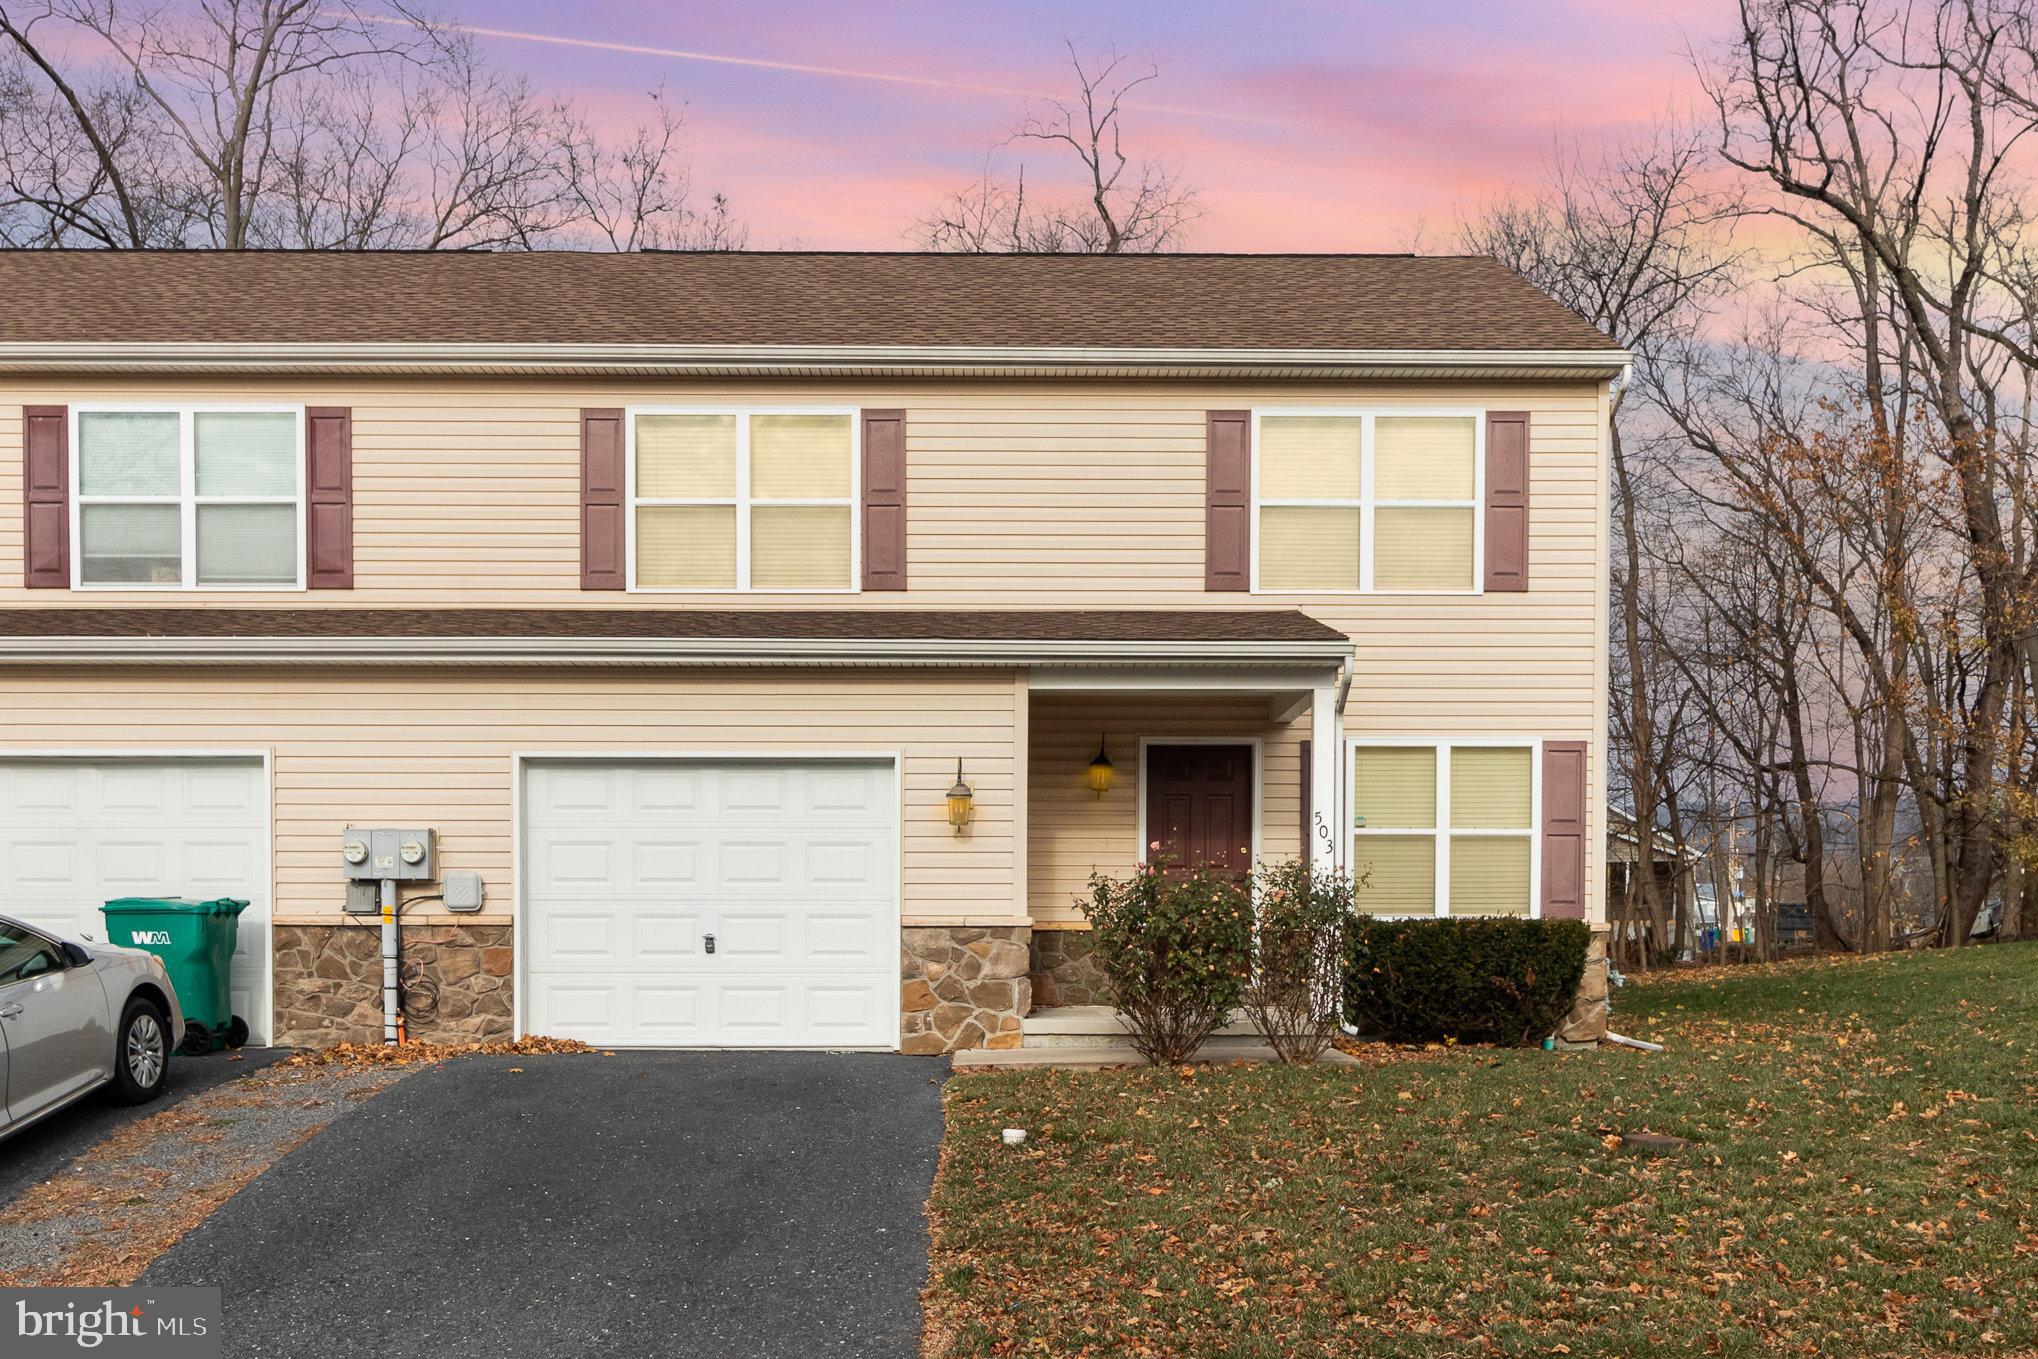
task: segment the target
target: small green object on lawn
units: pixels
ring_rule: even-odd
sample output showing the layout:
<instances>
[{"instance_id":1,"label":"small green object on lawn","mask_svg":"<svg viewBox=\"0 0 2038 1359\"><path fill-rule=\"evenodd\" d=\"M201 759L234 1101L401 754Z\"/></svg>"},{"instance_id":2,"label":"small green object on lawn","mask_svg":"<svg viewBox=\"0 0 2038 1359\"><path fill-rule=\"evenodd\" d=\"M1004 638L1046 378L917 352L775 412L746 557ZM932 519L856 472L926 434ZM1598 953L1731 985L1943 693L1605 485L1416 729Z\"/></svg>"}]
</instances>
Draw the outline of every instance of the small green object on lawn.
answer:
<instances>
[{"instance_id":1,"label":"small green object on lawn","mask_svg":"<svg viewBox=\"0 0 2038 1359\"><path fill-rule=\"evenodd\" d=\"M162 959L187 1024L180 1041L181 1050L192 1055L224 1047L240 1047L247 1039L246 1020L231 1013L230 969L240 915L250 903L229 897L199 902L173 897L132 897L107 901L102 908L110 944L142 948Z\"/></svg>"}]
</instances>

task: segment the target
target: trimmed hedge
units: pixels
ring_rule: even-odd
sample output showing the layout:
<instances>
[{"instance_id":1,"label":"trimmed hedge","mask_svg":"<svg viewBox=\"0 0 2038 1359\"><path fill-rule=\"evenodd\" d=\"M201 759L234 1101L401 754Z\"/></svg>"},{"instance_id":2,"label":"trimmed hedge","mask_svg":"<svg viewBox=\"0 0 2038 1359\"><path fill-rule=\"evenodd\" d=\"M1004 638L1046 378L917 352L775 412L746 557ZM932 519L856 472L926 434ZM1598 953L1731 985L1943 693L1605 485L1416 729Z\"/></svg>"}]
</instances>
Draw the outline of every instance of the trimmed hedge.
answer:
<instances>
[{"instance_id":1,"label":"trimmed hedge","mask_svg":"<svg viewBox=\"0 0 2038 1359\"><path fill-rule=\"evenodd\" d=\"M1584 968L1590 933L1584 922L1568 920L1484 919L1381 920L1361 919L1348 935L1344 993L1346 1017L1360 1032L1406 1042L1451 1041L1531 1046L1552 1033L1572 1007Z\"/></svg>"}]
</instances>

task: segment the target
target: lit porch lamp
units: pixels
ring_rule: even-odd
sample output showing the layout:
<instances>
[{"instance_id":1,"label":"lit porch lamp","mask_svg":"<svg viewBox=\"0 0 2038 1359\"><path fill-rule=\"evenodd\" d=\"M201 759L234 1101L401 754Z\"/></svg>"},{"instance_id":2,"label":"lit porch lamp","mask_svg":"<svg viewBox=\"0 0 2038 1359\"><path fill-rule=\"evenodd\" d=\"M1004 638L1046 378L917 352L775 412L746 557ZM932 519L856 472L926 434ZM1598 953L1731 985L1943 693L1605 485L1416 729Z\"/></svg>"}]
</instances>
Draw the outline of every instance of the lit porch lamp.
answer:
<instances>
[{"instance_id":1,"label":"lit porch lamp","mask_svg":"<svg viewBox=\"0 0 2038 1359\"><path fill-rule=\"evenodd\" d=\"M958 757L956 781L947 794L947 804L948 818L957 836L961 836L974 817L973 790L963 779L962 762Z\"/></svg>"},{"instance_id":2,"label":"lit porch lamp","mask_svg":"<svg viewBox=\"0 0 2038 1359\"><path fill-rule=\"evenodd\" d=\"M1104 735L1100 734L1100 744L1098 753L1088 766L1088 775L1089 785L1097 798L1101 799L1110 789L1114 775L1114 766L1107 754Z\"/></svg>"}]
</instances>

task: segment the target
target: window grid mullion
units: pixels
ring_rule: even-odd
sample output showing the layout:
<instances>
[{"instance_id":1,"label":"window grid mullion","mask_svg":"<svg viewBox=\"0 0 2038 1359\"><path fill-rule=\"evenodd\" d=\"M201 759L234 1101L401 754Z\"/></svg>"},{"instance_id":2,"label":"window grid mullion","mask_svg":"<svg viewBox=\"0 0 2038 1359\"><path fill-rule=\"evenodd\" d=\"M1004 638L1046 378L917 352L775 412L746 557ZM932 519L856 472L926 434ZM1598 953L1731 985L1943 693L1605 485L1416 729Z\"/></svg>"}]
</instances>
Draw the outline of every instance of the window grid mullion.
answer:
<instances>
[{"instance_id":1,"label":"window grid mullion","mask_svg":"<svg viewBox=\"0 0 2038 1359\"><path fill-rule=\"evenodd\" d=\"M1447 743L1440 743L1435 749L1436 765L1436 785L1435 834L1437 838L1435 857L1435 894L1434 913L1439 917L1448 916L1449 869L1451 828L1449 816L1450 798L1451 754L1453 747Z\"/></svg>"},{"instance_id":2,"label":"window grid mullion","mask_svg":"<svg viewBox=\"0 0 2038 1359\"><path fill-rule=\"evenodd\" d=\"M196 509L195 434L195 412L188 407L179 411L180 435L180 548L181 554L180 579L183 588L192 588L198 583Z\"/></svg>"},{"instance_id":3,"label":"window grid mullion","mask_svg":"<svg viewBox=\"0 0 2038 1359\"><path fill-rule=\"evenodd\" d=\"M737 497L736 550L736 589L746 591L751 588L750 550L751 522L751 471L750 464L752 415L744 414L737 418L736 493Z\"/></svg>"},{"instance_id":4,"label":"window grid mullion","mask_svg":"<svg viewBox=\"0 0 2038 1359\"><path fill-rule=\"evenodd\" d=\"M1361 593L1370 593L1374 590L1375 481L1375 417L1369 413L1361 416L1360 541L1359 584Z\"/></svg>"}]
</instances>

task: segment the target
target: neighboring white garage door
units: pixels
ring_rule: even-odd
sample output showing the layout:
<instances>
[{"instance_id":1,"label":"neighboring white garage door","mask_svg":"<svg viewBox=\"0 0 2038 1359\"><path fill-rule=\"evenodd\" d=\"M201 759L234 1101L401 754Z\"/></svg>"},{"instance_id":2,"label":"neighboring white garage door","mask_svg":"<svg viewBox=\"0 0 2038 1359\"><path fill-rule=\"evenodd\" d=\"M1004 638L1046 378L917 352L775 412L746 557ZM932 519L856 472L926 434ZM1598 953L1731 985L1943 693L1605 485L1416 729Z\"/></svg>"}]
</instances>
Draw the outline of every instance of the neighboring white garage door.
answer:
<instances>
[{"instance_id":1,"label":"neighboring white garage door","mask_svg":"<svg viewBox=\"0 0 2038 1359\"><path fill-rule=\"evenodd\" d=\"M250 1043L266 1044L270 1031L268 818L262 764L258 759L49 759L0 759L0 911L75 937L108 938L100 906L105 900L126 896L245 897L252 903L242 916L231 978L232 1006L250 1025Z\"/></svg>"},{"instance_id":2,"label":"neighboring white garage door","mask_svg":"<svg viewBox=\"0 0 2038 1359\"><path fill-rule=\"evenodd\" d=\"M526 772L520 965L524 1031L611 1046L893 1048L898 1024L897 792L891 762L745 760L624 763L533 763Z\"/></svg>"}]
</instances>

